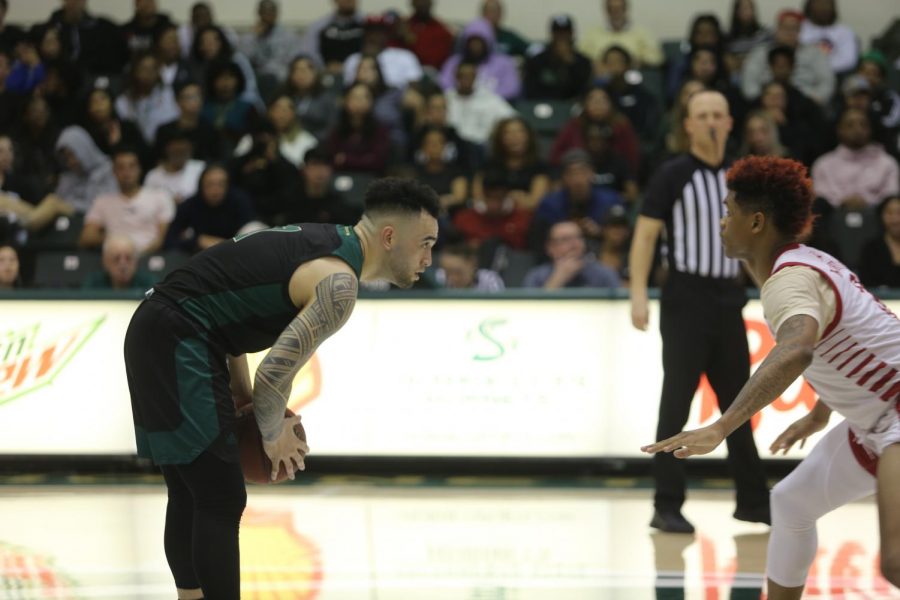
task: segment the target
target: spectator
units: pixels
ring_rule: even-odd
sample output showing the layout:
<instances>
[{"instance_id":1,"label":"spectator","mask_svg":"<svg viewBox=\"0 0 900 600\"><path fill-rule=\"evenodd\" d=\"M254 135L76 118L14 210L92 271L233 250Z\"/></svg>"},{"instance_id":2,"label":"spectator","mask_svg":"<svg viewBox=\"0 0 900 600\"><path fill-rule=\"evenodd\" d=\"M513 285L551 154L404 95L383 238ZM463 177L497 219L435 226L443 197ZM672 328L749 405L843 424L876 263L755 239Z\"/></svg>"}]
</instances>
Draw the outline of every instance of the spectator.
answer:
<instances>
[{"instance_id":1,"label":"spectator","mask_svg":"<svg viewBox=\"0 0 900 600\"><path fill-rule=\"evenodd\" d=\"M389 129L392 145L396 151L402 151L406 149L407 139L404 116L403 97L403 92L385 81L379 60L372 56L365 56L356 63L357 67L353 73L353 77L347 81L365 83L372 92L374 103L373 110L376 120Z\"/></svg>"},{"instance_id":2,"label":"spectator","mask_svg":"<svg viewBox=\"0 0 900 600\"><path fill-rule=\"evenodd\" d=\"M453 218L453 226L469 245L477 248L487 241L498 242L517 250L525 250L532 212L517 206L515 199L511 196L503 178L487 172L482 180L483 199L475 199L472 207L459 210Z\"/></svg>"},{"instance_id":3,"label":"spectator","mask_svg":"<svg viewBox=\"0 0 900 600\"><path fill-rule=\"evenodd\" d=\"M540 100L570 100L581 96L587 90L592 72L592 63L588 58L576 50L574 40L574 23L569 15L557 15L550 20L551 38L548 47L538 54L527 59L524 70L524 94L526 98Z\"/></svg>"},{"instance_id":4,"label":"spectator","mask_svg":"<svg viewBox=\"0 0 900 600\"><path fill-rule=\"evenodd\" d=\"M244 134L250 130L259 118L254 105L246 101L243 94L246 84L241 69L233 62L220 62L210 66L207 76L206 100L201 112L201 119L210 124L221 136L229 149L234 147Z\"/></svg>"},{"instance_id":5,"label":"spectator","mask_svg":"<svg viewBox=\"0 0 900 600\"><path fill-rule=\"evenodd\" d=\"M199 79L199 76L194 70L188 60L183 58L178 35L178 28L174 25L168 25L160 30L155 39L153 49L160 66L160 77L163 85L171 90L174 90Z\"/></svg>"},{"instance_id":6,"label":"spectator","mask_svg":"<svg viewBox=\"0 0 900 600\"><path fill-rule=\"evenodd\" d=\"M861 256L859 274L861 282L867 287L872 288L881 287L900 288L900 196L894 194L886 197L879 205L877 211L882 228L882 232L879 236L869 240L863 248Z\"/></svg>"},{"instance_id":7,"label":"spectator","mask_svg":"<svg viewBox=\"0 0 900 600\"><path fill-rule=\"evenodd\" d=\"M5 80L6 89L13 93L23 96L31 94L34 90L46 77L46 70L37 49L32 41L26 38L18 44L16 51L17 58ZM5 52L0 46L0 56ZM0 72L4 68L0 64Z\"/></svg>"},{"instance_id":8,"label":"spectator","mask_svg":"<svg viewBox=\"0 0 900 600\"><path fill-rule=\"evenodd\" d=\"M64 126L75 123L79 115L77 113L78 103L74 101L82 86L83 78L83 71L74 64L60 61L45 64L45 77L35 89L32 95L39 95L45 99L57 121Z\"/></svg>"},{"instance_id":9,"label":"spectator","mask_svg":"<svg viewBox=\"0 0 900 600\"><path fill-rule=\"evenodd\" d=\"M238 234L253 218L253 209L250 199L230 185L228 173L224 167L217 165L209 165L200 176L199 191L179 205L166 237L166 248L178 249L191 254L204 250Z\"/></svg>"},{"instance_id":10,"label":"spectator","mask_svg":"<svg viewBox=\"0 0 900 600\"><path fill-rule=\"evenodd\" d=\"M814 111L809 108L809 100L800 93L777 81L771 81L764 86L758 105L772 117L778 126L779 137L792 155L809 166L821 152L825 125L818 106L813 103Z\"/></svg>"},{"instance_id":11,"label":"spectator","mask_svg":"<svg viewBox=\"0 0 900 600\"><path fill-rule=\"evenodd\" d=\"M373 93L367 85L362 83L355 83L349 87L344 97L337 124L328 140L327 148L333 159L335 168L339 170L381 173L385 169L390 152L389 130L375 118Z\"/></svg>"},{"instance_id":12,"label":"spectator","mask_svg":"<svg viewBox=\"0 0 900 600\"><path fill-rule=\"evenodd\" d=\"M617 108L630 122L641 140L649 145L656 139L660 126L661 108L655 95L646 88L640 81L634 82L630 80L629 74L633 68L632 58L625 48L613 44L604 51L600 64L601 72L596 82L604 87Z\"/></svg>"},{"instance_id":13,"label":"spectator","mask_svg":"<svg viewBox=\"0 0 900 600\"><path fill-rule=\"evenodd\" d=\"M0 52L10 53L14 52L18 44L27 38L25 31L21 28L15 25L11 25L6 22L6 18L8 10L8 0L0 0Z\"/></svg>"},{"instance_id":14,"label":"spectator","mask_svg":"<svg viewBox=\"0 0 900 600\"><path fill-rule=\"evenodd\" d=\"M56 143L60 133L59 125L53 117L47 102L42 96L35 94L26 100L20 122L13 126L12 133L18 152L21 169L35 177L46 187L54 187L57 168L56 151Z\"/></svg>"},{"instance_id":15,"label":"spectator","mask_svg":"<svg viewBox=\"0 0 900 600\"><path fill-rule=\"evenodd\" d=\"M22 99L20 94L9 89L7 85L7 79L11 73L12 61L10 54L0 51L0 131L8 131L15 122L18 116L21 112Z\"/></svg>"},{"instance_id":16,"label":"spectator","mask_svg":"<svg viewBox=\"0 0 900 600\"><path fill-rule=\"evenodd\" d=\"M662 139L662 155L674 155L689 151L689 140L684 127L684 121L687 115L687 104L691 96L707 88L702 82L695 80L689 80L684 82L679 92L676 100L663 118L660 131Z\"/></svg>"},{"instance_id":17,"label":"spectator","mask_svg":"<svg viewBox=\"0 0 900 600\"><path fill-rule=\"evenodd\" d=\"M0 218L5 213L14 215L15 221L20 221L26 230L33 232L39 231L48 225L59 215L72 215L73 209L54 194L45 194L43 184L25 171L16 169L14 148L12 140L8 135L0 134Z\"/></svg>"},{"instance_id":18,"label":"spectator","mask_svg":"<svg viewBox=\"0 0 900 600\"><path fill-rule=\"evenodd\" d=\"M896 135L900 129L900 92L889 87L886 83L888 68L887 60L882 53L876 50L872 50L862 55L857 73L865 78L869 84L872 98L871 109L874 113L881 133L879 138L886 147L891 147L891 141L896 140ZM895 145L893 151L897 150Z\"/></svg>"},{"instance_id":19,"label":"spectator","mask_svg":"<svg viewBox=\"0 0 900 600\"><path fill-rule=\"evenodd\" d=\"M727 72L723 62L725 41L723 32L717 16L711 13L703 13L694 17L689 32L686 44L682 44L679 55L668 67L666 93L669 100L674 98L684 80L692 77L691 72L692 62L698 48L710 49L713 55L713 59L717 66L717 77L727 78Z\"/></svg>"},{"instance_id":20,"label":"spectator","mask_svg":"<svg viewBox=\"0 0 900 600\"><path fill-rule=\"evenodd\" d=\"M585 148L583 129L591 123L609 127L612 132L612 145L615 152L626 159L633 175L639 173L640 160L639 155L639 143L636 133L626 117L617 111L610 98L609 92L600 87L593 87L587 93L584 100L582 112L577 116L569 120L558 135L550 150L550 164L558 165L563 155L572 148Z\"/></svg>"},{"instance_id":21,"label":"spectator","mask_svg":"<svg viewBox=\"0 0 900 600\"><path fill-rule=\"evenodd\" d=\"M115 107L117 114L123 119L133 121L140 129L146 143L151 145L154 141L158 127L178 117L179 111L172 89L163 85L160 75L160 66L155 56L151 54L144 54L135 57L130 65L127 88L116 100Z\"/></svg>"},{"instance_id":22,"label":"spectator","mask_svg":"<svg viewBox=\"0 0 900 600\"><path fill-rule=\"evenodd\" d=\"M482 7L482 18L491 25L496 43L495 47L497 51L508 56L512 56L524 58L530 46L530 42L514 30L501 26L504 15L504 7L499 0L484 0Z\"/></svg>"},{"instance_id":23,"label":"spectator","mask_svg":"<svg viewBox=\"0 0 900 600\"><path fill-rule=\"evenodd\" d=\"M113 99L108 88L94 88L88 95L84 116L82 120L84 128L90 135L97 147L107 156L111 156L112 150L120 144L140 148L142 164L146 164L150 154L149 149L140 130L133 121L119 118L113 109Z\"/></svg>"},{"instance_id":24,"label":"spectator","mask_svg":"<svg viewBox=\"0 0 900 600\"><path fill-rule=\"evenodd\" d=\"M839 75L847 73L856 68L859 57L859 42L855 33L849 26L838 22L836 0L806 0L803 11L805 18L801 24L800 35L800 43L812 46L816 46L829 58L832 70Z\"/></svg>"},{"instance_id":25,"label":"spectator","mask_svg":"<svg viewBox=\"0 0 900 600\"><path fill-rule=\"evenodd\" d=\"M477 65L470 62L461 62L456 68L456 88L446 92L448 122L458 131L464 141L483 147L498 121L515 114L515 110L501 97L495 93L476 86Z\"/></svg>"},{"instance_id":26,"label":"spectator","mask_svg":"<svg viewBox=\"0 0 900 600\"><path fill-rule=\"evenodd\" d=\"M44 64L62 62L69 62L70 58L63 54L63 47L59 29L54 28L34 27L29 36L36 40L37 48L40 58Z\"/></svg>"},{"instance_id":27,"label":"spectator","mask_svg":"<svg viewBox=\"0 0 900 600\"><path fill-rule=\"evenodd\" d=\"M484 169L503 179L509 196L514 199L518 207L528 210L533 210L550 188L549 168L538 156L536 134L522 117L512 116L499 121L492 133L490 159ZM482 176L478 174L473 183L473 196L477 199L483 199Z\"/></svg>"},{"instance_id":28,"label":"spectator","mask_svg":"<svg viewBox=\"0 0 900 600\"><path fill-rule=\"evenodd\" d=\"M610 269L618 275L622 286L627 286L630 276L628 269L628 255L630 247L631 227L624 209L620 206L613 206L601 222L600 248L597 259L600 264Z\"/></svg>"},{"instance_id":29,"label":"spectator","mask_svg":"<svg viewBox=\"0 0 900 600\"><path fill-rule=\"evenodd\" d=\"M880 145L872 143L870 118L865 112L853 108L845 110L839 118L837 130L839 145L836 149L820 157L813 165L812 177L815 194L824 199L834 207L844 207L850 210L859 210L874 206L887 195L896 195L900 189L900 171L896 160L884 151Z\"/></svg>"},{"instance_id":30,"label":"spectator","mask_svg":"<svg viewBox=\"0 0 900 600\"><path fill-rule=\"evenodd\" d=\"M240 46L258 75L265 76L279 82L284 81L287 75L289 65L300 42L298 36L288 29L278 23L279 7L275 0L259 0L257 7L257 14L258 18L251 33L245 34L241 39Z\"/></svg>"},{"instance_id":31,"label":"spectator","mask_svg":"<svg viewBox=\"0 0 900 600\"><path fill-rule=\"evenodd\" d=\"M181 25L178 29L179 43L182 53L182 57L186 59L190 58L192 48L196 32L208 26L218 26L233 48L239 44L239 39L236 33L230 28L216 24L212 11L212 7L209 3L200 1L193 4L191 9L189 22Z\"/></svg>"},{"instance_id":32,"label":"spectator","mask_svg":"<svg viewBox=\"0 0 900 600\"><path fill-rule=\"evenodd\" d=\"M478 19L468 24L461 35L463 46L461 52L450 57L445 63L441 72L441 83L445 90L453 89L456 79L457 67L464 62L471 63L477 66L476 88L495 93L507 100L518 98L521 92L521 82L516 63L510 56L500 53L495 47L494 30L486 19Z\"/></svg>"},{"instance_id":33,"label":"spectator","mask_svg":"<svg viewBox=\"0 0 900 600\"><path fill-rule=\"evenodd\" d=\"M134 0L134 15L132 19L121 26L121 33L129 49L132 58L151 51L155 41L165 28L175 27L173 23L167 15L159 13L156 0Z\"/></svg>"},{"instance_id":34,"label":"spectator","mask_svg":"<svg viewBox=\"0 0 900 600\"><path fill-rule=\"evenodd\" d=\"M359 65L363 57L375 57L383 75L382 79L387 86L401 90L405 89L408 84L418 81L422 78L423 74L422 68L415 54L403 48L388 47L389 37L395 25L395 19L391 16L372 15L366 18L364 25L364 34L363 41L360 51L351 55L344 63L343 72L344 81L349 83L355 81Z\"/></svg>"},{"instance_id":35,"label":"spectator","mask_svg":"<svg viewBox=\"0 0 900 600\"><path fill-rule=\"evenodd\" d=\"M531 288L542 288L546 290L593 287L610 288L620 287L621 283L615 271L598 263L594 257L588 254L584 236L578 224L572 221L562 221L553 225L550 229L546 245L546 253L551 262L540 265L529 270L524 279L523 286Z\"/></svg>"},{"instance_id":36,"label":"spectator","mask_svg":"<svg viewBox=\"0 0 900 600\"><path fill-rule=\"evenodd\" d=\"M106 237L121 235L128 237L134 242L136 251L140 254L154 252L161 248L169 224L174 216L175 208L172 199L164 192L141 187L141 168L137 154L132 150L121 148L113 155L113 167L118 188L114 193L101 194L94 201L85 217L84 227L78 244L85 248L96 248L102 245Z\"/></svg>"},{"instance_id":37,"label":"spectator","mask_svg":"<svg viewBox=\"0 0 900 600\"><path fill-rule=\"evenodd\" d=\"M698 46L693 47L688 56L687 78L700 81L709 89L719 91L728 101L732 114L737 121L742 121L745 111L745 104L744 99L739 89L732 85L722 59L721 51L711 46Z\"/></svg>"},{"instance_id":38,"label":"spectator","mask_svg":"<svg viewBox=\"0 0 900 600\"><path fill-rule=\"evenodd\" d=\"M532 246L537 252L542 249L552 226L561 221L572 221L578 224L586 238L593 242L599 242L602 230L601 224L612 207L622 206L622 198L617 192L607 187L595 184L595 174L590 155L582 149L573 149L566 153L562 162L562 187L543 196L535 211L531 232Z\"/></svg>"},{"instance_id":39,"label":"spectator","mask_svg":"<svg viewBox=\"0 0 900 600\"><path fill-rule=\"evenodd\" d=\"M252 135L252 146L246 154L236 157L230 162L228 167L231 184L250 195L256 215L263 221L267 223L271 221L273 215L281 214L292 205L297 186L297 169L281 155L278 149L278 139L273 126L267 122L262 122Z\"/></svg>"},{"instance_id":40,"label":"spectator","mask_svg":"<svg viewBox=\"0 0 900 600\"><path fill-rule=\"evenodd\" d=\"M201 112L204 105L203 91L198 83L188 82L174 88L180 114L178 118L163 125L157 131L157 140L167 139L177 133L186 136L191 142L195 159L207 162L224 159L226 152L220 133L215 129L211 123L201 119Z\"/></svg>"},{"instance_id":41,"label":"spectator","mask_svg":"<svg viewBox=\"0 0 900 600\"><path fill-rule=\"evenodd\" d=\"M197 31L191 51L192 67L195 71L199 81L208 81L211 72L224 63L234 63L242 74L243 84L241 94L241 99L250 104L256 109L261 111L265 108L260 96L254 70L248 59L240 51L235 51L221 28L214 26L208 26Z\"/></svg>"},{"instance_id":42,"label":"spectator","mask_svg":"<svg viewBox=\"0 0 900 600\"><path fill-rule=\"evenodd\" d=\"M768 52L776 46L785 46L794 49L796 65L792 77L792 83L805 94L823 106L827 105L833 96L835 85L835 77L827 57L818 47L800 43L800 31L803 14L786 9L779 14L772 42L764 46L759 46L750 53L743 64L741 78L742 92L747 100L754 100L760 96L763 85L772 79L772 72L768 65Z\"/></svg>"},{"instance_id":43,"label":"spectator","mask_svg":"<svg viewBox=\"0 0 900 600\"><path fill-rule=\"evenodd\" d=\"M281 213L270 215L267 220L268 225L278 226L293 223L320 223L355 224L360 216L360 210L351 206L343 195L333 188L333 171L330 155L320 148L314 148L307 151L299 175L299 186Z\"/></svg>"},{"instance_id":44,"label":"spectator","mask_svg":"<svg viewBox=\"0 0 900 600\"><path fill-rule=\"evenodd\" d=\"M605 0L605 8L607 16L608 26L597 26L586 36L581 39L580 48L583 53L593 60L597 60L609 46L618 45L626 48L636 62L639 68L660 66L664 60L659 43L648 30L631 22L628 13L628 0Z\"/></svg>"},{"instance_id":45,"label":"spectator","mask_svg":"<svg viewBox=\"0 0 900 600\"><path fill-rule=\"evenodd\" d=\"M151 274L138 268L138 254L134 243L129 237L122 235L109 235L102 243L102 270L88 275L82 283L82 289L89 290L137 290L146 291L153 287L155 280Z\"/></svg>"},{"instance_id":46,"label":"spectator","mask_svg":"<svg viewBox=\"0 0 900 600\"><path fill-rule=\"evenodd\" d=\"M594 124L588 124L584 129L585 149L589 156L594 172L594 184L613 190L619 194L625 202L632 204L638 199L639 189L637 182L628 165L622 157L612 151L612 131L610 127Z\"/></svg>"},{"instance_id":47,"label":"spectator","mask_svg":"<svg viewBox=\"0 0 900 600\"><path fill-rule=\"evenodd\" d=\"M755 0L733 0L731 16L731 24L726 40L726 60L729 64L729 72L733 74L740 74L746 56L757 47L764 46L771 42L772 35L769 29L760 24L757 13Z\"/></svg>"},{"instance_id":48,"label":"spectator","mask_svg":"<svg viewBox=\"0 0 900 600\"><path fill-rule=\"evenodd\" d=\"M411 0L413 14L401 22L398 28L398 36L402 43L403 47L413 52L422 66L439 70L453 50L454 36L446 24L433 15L433 0Z\"/></svg>"},{"instance_id":49,"label":"spectator","mask_svg":"<svg viewBox=\"0 0 900 600\"><path fill-rule=\"evenodd\" d=\"M56 149L62 165L62 171L58 179L55 193L78 213L92 212L95 201L98 197L116 193L119 189L110 158L103 154L84 129L76 126L71 126L62 131L56 143Z\"/></svg>"},{"instance_id":50,"label":"spectator","mask_svg":"<svg viewBox=\"0 0 900 600\"><path fill-rule=\"evenodd\" d=\"M35 29L39 37L43 37L42 32L47 29L55 29L58 33L58 39L61 45L61 55L75 62L80 70L90 75L116 75L122 71L129 58L127 45L118 27L104 17L95 17L86 11L87 0L70 0L63 3L61 8L53 12L49 20Z\"/></svg>"},{"instance_id":51,"label":"spectator","mask_svg":"<svg viewBox=\"0 0 900 600\"><path fill-rule=\"evenodd\" d=\"M190 138L185 134L176 130L168 137L160 139L159 147L162 151L161 163L147 174L144 184L146 188L161 190L168 194L174 201L177 206L196 193L200 176L205 167L205 162L192 158L193 150Z\"/></svg>"},{"instance_id":52,"label":"spectator","mask_svg":"<svg viewBox=\"0 0 900 600\"><path fill-rule=\"evenodd\" d=\"M781 142L779 136L778 126L771 114L765 110L757 110L750 113L745 120L743 142L740 152L741 157L750 155L761 156L790 157L788 150Z\"/></svg>"},{"instance_id":53,"label":"spectator","mask_svg":"<svg viewBox=\"0 0 900 600\"><path fill-rule=\"evenodd\" d=\"M286 95L280 95L271 102L268 112L268 118L273 127L278 139L278 146L280 154L295 167L302 166L304 156L308 150L318 145L318 141L312 134L305 130L296 115L291 98ZM240 155L249 151L252 144L252 137L248 135L243 138L242 142L236 150L236 154Z\"/></svg>"},{"instance_id":54,"label":"spectator","mask_svg":"<svg viewBox=\"0 0 900 600\"><path fill-rule=\"evenodd\" d=\"M436 281L447 289L467 289L482 292L496 292L503 291L505 287L503 280L497 272L487 269L478 268L478 257L474 249L463 244L446 246L441 252L438 260L439 266L435 274Z\"/></svg>"},{"instance_id":55,"label":"spectator","mask_svg":"<svg viewBox=\"0 0 900 600\"><path fill-rule=\"evenodd\" d=\"M447 98L442 92L434 92L422 101L421 115L417 115L417 124L410 147L410 162L421 165L424 161L424 157L419 151L422 146L422 138L427 131L434 128L440 129L444 133L445 141L444 149L446 154L444 158L447 163L467 170L474 167L474 159L470 144L462 139L457 131L448 121L448 105Z\"/></svg>"},{"instance_id":56,"label":"spectator","mask_svg":"<svg viewBox=\"0 0 900 600\"><path fill-rule=\"evenodd\" d=\"M17 249L13 246L6 243L0 243L0 291L8 291L23 287L20 272L20 264ZM0 5L4 5L1 1Z\"/></svg>"},{"instance_id":57,"label":"spectator","mask_svg":"<svg viewBox=\"0 0 900 600\"><path fill-rule=\"evenodd\" d=\"M294 103L295 110L305 129L314 135L320 142L325 140L334 124L336 96L331 88L327 87L323 82L323 74L318 68L311 57L304 55L300 55L293 60L290 66L288 78L285 84L284 93L291 97Z\"/></svg>"},{"instance_id":58,"label":"spectator","mask_svg":"<svg viewBox=\"0 0 900 600\"><path fill-rule=\"evenodd\" d=\"M461 169L457 167L453 161L447 158L453 154L447 149L448 141L444 129L437 127L429 127L422 132L420 138L421 142L417 154L421 161L416 164L416 179L432 188L439 195L442 212L451 216L460 208L464 206L469 197L468 182Z\"/></svg>"},{"instance_id":59,"label":"spectator","mask_svg":"<svg viewBox=\"0 0 900 600\"><path fill-rule=\"evenodd\" d=\"M301 52L312 57L332 75L338 75L342 73L344 61L353 54L360 51L364 34L363 17L358 11L357 0L334 0L335 12L312 23L306 30L301 42Z\"/></svg>"}]
</instances>

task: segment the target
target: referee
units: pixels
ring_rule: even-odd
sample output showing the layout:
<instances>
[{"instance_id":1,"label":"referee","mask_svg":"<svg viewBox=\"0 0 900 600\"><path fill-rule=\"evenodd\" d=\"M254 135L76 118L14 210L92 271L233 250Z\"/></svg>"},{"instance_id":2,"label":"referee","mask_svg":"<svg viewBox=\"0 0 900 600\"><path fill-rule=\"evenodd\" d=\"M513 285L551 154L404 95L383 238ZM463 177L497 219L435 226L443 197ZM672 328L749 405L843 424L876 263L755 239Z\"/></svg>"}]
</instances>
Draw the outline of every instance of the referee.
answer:
<instances>
[{"instance_id":1,"label":"referee","mask_svg":"<svg viewBox=\"0 0 900 600\"><path fill-rule=\"evenodd\" d=\"M749 352L742 311L747 296L738 281L739 263L725 256L720 237L720 221L724 213L726 163L724 159L726 140L733 124L726 98L716 91L701 91L690 97L684 125L690 141L690 151L665 162L649 182L630 251L632 323L638 330L648 329L647 285L656 242L663 229L669 270L661 295L660 312L664 375L656 437L657 441L681 432L688 420L691 402L702 374L706 373L723 413L731 404L749 376ZM735 480L737 501L736 520L770 523L768 492L764 473L748 422L727 438L728 462ZM685 499L685 464L670 453L658 453L652 458L655 487L653 527L670 532L691 533L695 530L680 512Z\"/></svg>"}]
</instances>

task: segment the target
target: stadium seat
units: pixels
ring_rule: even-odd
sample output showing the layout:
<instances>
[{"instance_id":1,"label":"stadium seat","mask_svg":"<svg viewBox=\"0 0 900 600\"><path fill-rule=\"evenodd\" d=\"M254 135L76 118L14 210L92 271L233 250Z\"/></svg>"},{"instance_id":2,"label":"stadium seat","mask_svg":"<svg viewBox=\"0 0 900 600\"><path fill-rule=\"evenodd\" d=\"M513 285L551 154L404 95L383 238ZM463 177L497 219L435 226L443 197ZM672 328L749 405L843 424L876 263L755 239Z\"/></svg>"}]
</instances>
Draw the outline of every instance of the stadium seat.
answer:
<instances>
[{"instance_id":1,"label":"stadium seat","mask_svg":"<svg viewBox=\"0 0 900 600\"><path fill-rule=\"evenodd\" d=\"M523 119L529 124L539 137L551 137L557 135L567 121L575 115L578 106L576 102L568 100L539 101L531 100L524 100L517 102L516 107Z\"/></svg>"},{"instance_id":2,"label":"stadium seat","mask_svg":"<svg viewBox=\"0 0 900 600\"><path fill-rule=\"evenodd\" d=\"M29 235L28 247L36 251L75 251L78 246L78 241L84 224L84 215L76 214L70 216L59 216L51 225L41 232Z\"/></svg>"},{"instance_id":3,"label":"stadium seat","mask_svg":"<svg viewBox=\"0 0 900 600\"><path fill-rule=\"evenodd\" d=\"M161 280L172 271L184 264L190 257L186 254L180 251L167 251L142 256L139 263L139 269L149 272L157 282Z\"/></svg>"},{"instance_id":4,"label":"stadium seat","mask_svg":"<svg viewBox=\"0 0 900 600\"><path fill-rule=\"evenodd\" d=\"M856 211L837 209L829 218L828 224L830 237L837 243L841 257L846 265L854 270L858 268L862 249L866 242L877 234L878 230L877 217L874 210Z\"/></svg>"},{"instance_id":5,"label":"stadium seat","mask_svg":"<svg viewBox=\"0 0 900 600\"><path fill-rule=\"evenodd\" d=\"M35 287L50 288L79 288L87 275L101 269L101 257L98 251L83 251L45 251L38 254L36 258L34 281Z\"/></svg>"},{"instance_id":6,"label":"stadium seat","mask_svg":"<svg viewBox=\"0 0 900 600\"><path fill-rule=\"evenodd\" d=\"M365 193L368 186L376 177L372 173L350 172L340 172L335 174L332 183L333 188L345 198L349 206L355 209L363 210Z\"/></svg>"}]
</instances>

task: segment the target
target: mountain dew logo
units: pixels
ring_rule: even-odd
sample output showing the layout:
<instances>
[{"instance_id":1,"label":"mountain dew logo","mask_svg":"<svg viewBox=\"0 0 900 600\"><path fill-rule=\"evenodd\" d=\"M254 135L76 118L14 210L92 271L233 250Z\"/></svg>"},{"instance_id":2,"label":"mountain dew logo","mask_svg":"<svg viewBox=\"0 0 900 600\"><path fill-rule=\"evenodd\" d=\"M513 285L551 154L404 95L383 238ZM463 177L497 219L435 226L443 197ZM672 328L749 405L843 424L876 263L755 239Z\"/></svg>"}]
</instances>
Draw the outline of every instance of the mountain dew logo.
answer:
<instances>
[{"instance_id":1,"label":"mountain dew logo","mask_svg":"<svg viewBox=\"0 0 900 600\"><path fill-rule=\"evenodd\" d=\"M88 321L74 328L45 339L40 338L40 324L34 324L16 331L8 331L0 337L0 405L16 399L51 383L56 376L76 354L106 319L105 315L94 320Z\"/></svg>"},{"instance_id":2,"label":"mountain dew logo","mask_svg":"<svg viewBox=\"0 0 900 600\"><path fill-rule=\"evenodd\" d=\"M12 593L12 596L1 596L5 598L17 598L38 597L60 599L75 599L75 583L73 579L59 572L53 563L53 559L33 553L23 548L0 543L0 592ZM31 590L40 594L32 596L27 590Z\"/></svg>"}]
</instances>

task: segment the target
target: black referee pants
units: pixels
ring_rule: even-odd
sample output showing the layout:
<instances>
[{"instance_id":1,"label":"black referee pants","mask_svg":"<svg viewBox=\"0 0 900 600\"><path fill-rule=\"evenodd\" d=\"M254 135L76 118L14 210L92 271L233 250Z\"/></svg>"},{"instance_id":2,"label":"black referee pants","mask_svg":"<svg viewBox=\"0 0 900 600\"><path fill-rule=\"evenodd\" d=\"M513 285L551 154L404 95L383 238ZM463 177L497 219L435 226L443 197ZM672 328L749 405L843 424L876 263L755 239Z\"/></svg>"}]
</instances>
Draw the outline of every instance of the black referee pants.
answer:
<instances>
[{"instance_id":1,"label":"black referee pants","mask_svg":"<svg viewBox=\"0 0 900 600\"><path fill-rule=\"evenodd\" d=\"M663 290L660 312L664 375L656 438L658 442L682 431L688 420L692 400L701 376L705 372L716 395L721 413L727 410L748 378L750 363L746 332L741 310L745 301L744 290L731 282L672 273ZM750 423L746 422L726 439L729 467L735 482L737 506L743 509L753 509L768 505L769 497L765 475L753 438ZM654 503L658 510L679 510L685 501L685 461L669 453L656 453L653 458L653 471L656 489Z\"/></svg>"}]
</instances>

